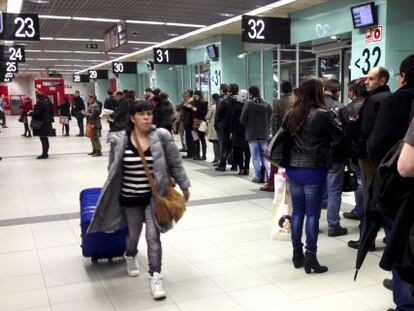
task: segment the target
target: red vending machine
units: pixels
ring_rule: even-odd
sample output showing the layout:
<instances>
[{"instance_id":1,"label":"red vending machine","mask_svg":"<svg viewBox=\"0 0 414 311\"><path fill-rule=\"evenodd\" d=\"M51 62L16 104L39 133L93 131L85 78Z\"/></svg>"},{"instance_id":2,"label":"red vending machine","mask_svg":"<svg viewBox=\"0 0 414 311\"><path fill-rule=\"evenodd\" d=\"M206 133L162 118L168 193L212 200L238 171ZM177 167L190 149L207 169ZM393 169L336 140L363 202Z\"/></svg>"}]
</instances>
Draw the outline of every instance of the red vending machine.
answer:
<instances>
[{"instance_id":1,"label":"red vending machine","mask_svg":"<svg viewBox=\"0 0 414 311\"><path fill-rule=\"evenodd\" d=\"M64 96L65 98L64 89L64 80L60 79L36 79L35 82L35 86L36 92L41 92L45 94L51 101L53 105L55 115L59 114L58 113L58 106L64 102Z\"/></svg>"}]
</instances>

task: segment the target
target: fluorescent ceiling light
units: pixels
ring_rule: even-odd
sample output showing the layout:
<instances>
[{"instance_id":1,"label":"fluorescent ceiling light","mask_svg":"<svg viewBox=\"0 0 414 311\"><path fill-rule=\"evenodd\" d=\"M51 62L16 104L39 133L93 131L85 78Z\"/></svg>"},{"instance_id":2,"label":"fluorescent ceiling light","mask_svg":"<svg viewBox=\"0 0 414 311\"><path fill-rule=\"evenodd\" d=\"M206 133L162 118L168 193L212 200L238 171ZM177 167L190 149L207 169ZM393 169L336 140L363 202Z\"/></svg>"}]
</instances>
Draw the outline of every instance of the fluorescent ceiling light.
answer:
<instances>
[{"instance_id":1,"label":"fluorescent ceiling light","mask_svg":"<svg viewBox=\"0 0 414 311\"><path fill-rule=\"evenodd\" d=\"M132 20L127 20L124 22L132 24L138 24L155 25L162 25L166 24L163 22L149 21L133 20Z\"/></svg>"},{"instance_id":2,"label":"fluorescent ceiling light","mask_svg":"<svg viewBox=\"0 0 414 311\"><path fill-rule=\"evenodd\" d=\"M122 21L119 19L114 19L100 18L82 17L72 17L73 20L84 21L88 21L103 22L107 22L116 23Z\"/></svg>"},{"instance_id":3,"label":"fluorescent ceiling light","mask_svg":"<svg viewBox=\"0 0 414 311\"><path fill-rule=\"evenodd\" d=\"M178 23L174 23L166 22L165 25L168 26L186 27L197 28L201 28L206 27L206 25L192 24Z\"/></svg>"},{"instance_id":4,"label":"fluorescent ceiling light","mask_svg":"<svg viewBox=\"0 0 414 311\"><path fill-rule=\"evenodd\" d=\"M104 42L104 40L102 39L90 39L91 42Z\"/></svg>"},{"instance_id":5,"label":"fluorescent ceiling light","mask_svg":"<svg viewBox=\"0 0 414 311\"><path fill-rule=\"evenodd\" d=\"M54 38L52 37L40 37L41 42L43 40L54 40Z\"/></svg>"},{"instance_id":6,"label":"fluorescent ceiling light","mask_svg":"<svg viewBox=\"0 0 414 311\"><path fill-rule=\"evenodd\" d=\"M35 53L44 52L42 50L25 50L25 52Z\"/></svg>"},{"instance_id":7,"label":"fluorescent ceiling light","mask_svg":"<svg viewBox=\"0 0 414 311\"><path fill-rule=\"evenodd\" d=\"M84 38L65 38L61 37L59 38L55 38L55 40L62 41L90 41L90 39Z\"/></svg>"},{"instance_id":8,"label":"fluorescent ceiling light","mask_svg":"<svg viewBox=\"0 0 414 311\"><path fill-rule=\"evenodd\" d=\"M273 9L295 2L297 0L281 0L262 7L242 14L209 26L195 30L193 31L165 41L155 45L147 47L138 51L116 58L116 59L99 64L78 72L76 73L81 73L86 72L89 70L98 69L104 66L110 65L114 61L122 61L131 57L135 57L144 53L151 52L153 48L165 46L179 41L190 37L194 37L200 34L208 31L214 29L236 22L240 21L243 15L257 15L262 14Z\"/></svg>"},{"instance_id":9,"label":"fluorescent ceiling light","mask_svg":"<svg viewBox=\"0 0 414 311\"><path fill-rule=\"evenodd\" d=\"M72 67L75 65L65 64L57 64L53 66L57 67Z\"/></svg>"},{"instance_id":10,"label":"fluorescent ceiling light","mask_svg":"<svg viewBox=\"0 0 414 311\"><path fill-rule=\"evenodd\" d=\"M142 41L129 41L128 39L127 43L136 44L144 44L149 45L158 44L159 42Z\"/></svg>"},{"instance_id":11,"label":"fluorescent ceiling light","mask_svg":"<svg viewBox=\"0 0 414 311\"><path fill-rule=\"evenodd\" d=\"M68 50L44 50L45 53L72 53L72 51Z\"/></svg>"},{"instance_id":12,"label":"fluorescent ceiling light","mask_svg":"<svg viewBox=\"0 0 414 311\"><path fill-rule=\"evenodd\" d=\"M53 58L38 58L34 60L41 61L59 61L59 59Z\"/></svg>"},{"instance_id":13,"label":"fluorescent ceiling light","mask_svg":"<svg viewBox=\"0 0 414 311\"><path fill-rule=\"evenodd\" d=\"M39 15L39 18L45 19L49 19L64 20L70 20L73 18L69 16L47 15Z\"/></svg>"},{"instance_id":14,"label":"fluorescent ceiling light","mask_svg":"<svg viewBox=\"0 0 414 311\"><path fill-rule=\"evenodd\" d=\"M109 52L106 54L113 55L125 55L129 53L127 53L113 52Z\"/></svg>"},{"instance_id":15,"label":"fluorescent ceiling light","mask_svg":"<svg viewBox=\"0 0 414 311\"><path fill-rule=\"evenodd\" d=\"M20 13L21 8L22 4L22 0L8 0L7 3L7 12L10 13Z\"/></svg>"},{"instance_id":16,"label":"fluorescent ceiling light","mask_svg":"<svg viewBox=\"0 0 414 311\"><path fill-rule=\"evenodd\" d=\"M94 51L73 51L73 53L80 54L104 54L104 52Z\"/></svg>"}]
</instances>

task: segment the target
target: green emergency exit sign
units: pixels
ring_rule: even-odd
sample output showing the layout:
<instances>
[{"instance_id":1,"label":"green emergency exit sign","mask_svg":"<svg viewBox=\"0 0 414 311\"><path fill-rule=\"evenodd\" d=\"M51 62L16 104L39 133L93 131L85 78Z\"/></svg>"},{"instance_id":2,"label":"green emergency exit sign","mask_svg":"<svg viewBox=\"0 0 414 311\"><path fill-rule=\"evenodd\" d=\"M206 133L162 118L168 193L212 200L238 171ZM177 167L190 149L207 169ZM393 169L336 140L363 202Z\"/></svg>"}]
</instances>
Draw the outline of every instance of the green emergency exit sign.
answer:
<instances>
[{"instance_id":1,"label":"green emergency exit sign","mask_svg":"<svg viewBox=\"0 0 414 311\"><path fill-rule=\"evenodd\" d=\"M98 43L86 43L86 49L98 49L99 47L98 48Z\"/></svg>"}]
</instances>

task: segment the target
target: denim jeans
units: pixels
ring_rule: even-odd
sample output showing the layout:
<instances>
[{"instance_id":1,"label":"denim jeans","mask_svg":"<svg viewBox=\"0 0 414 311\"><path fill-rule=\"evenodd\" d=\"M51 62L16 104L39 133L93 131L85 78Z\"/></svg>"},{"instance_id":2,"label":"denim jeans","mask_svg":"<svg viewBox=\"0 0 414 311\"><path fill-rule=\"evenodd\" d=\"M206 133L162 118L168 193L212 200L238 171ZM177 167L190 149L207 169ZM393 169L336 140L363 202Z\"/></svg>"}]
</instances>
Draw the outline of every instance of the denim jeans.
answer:
<instances>
[{"instance_id":1,"label":"denim jeans","mask_svg":"<svg viewBox=\"0 0 414 311\"><path fill-rule=\"evenodd\" d=\"M396 311L410 311L414 310L414 299L412 285L402 280L397 271L393 270L392 272L393 276L393 299L396 306Z\"/></svg>"},{"instance_id":2,"label":"denim jeans","mask_svg":"<svg viewBox=\"0 0 414 311\"><path fill-rule=\"evenodd\" d=\"M334 230L340 226L340 212L342 191L344 176L344 163L334 163L328 173L326 186L327 202L327 210L328 230Z\"/></svg>"},{"instance_id":3,"label":"denim jeans","mask_svg":"<svg viewBox=\"0 0 414 311\"><path fill-rule=\"evenodd\" d=\"M354 193L356 204L354 210L354 212L357 216L362 217L364 200L363 195L362 177L361 172L359 165L353 164L352 163L351 167L357 178L357 189Z\"/></svg>"},{"instance_id":4,"label":"denim jeans","mask_svg":"<svg viewBox=\"0 0 414 311\"><path fill-rule=\"evenodd\" d=\"M292 200L293 211L291 216L292 226L291 236L294 249L302 248L302 234L304 221L306 215L305 233L306 231L306 249L308 252L316 254L319 229L319 222L321 211L322 196L325 183L312 185L297 183L289 179L289 184Z\"/></svg>"},{"instance_id":5,"label":"denim jeans","mask_svg":"<svg viewBox=\"0 0 414 311\"><path fill-rule=\"evenodd\" d=\"M264 179L264 182L268 178L270 171L269 173L270 167L269 163L264 157L264 152L267 147L269 141L265 140L254 140L248 142L252 160L255 172L255 177L260 180ZM266 168L265 169L265 176L262 176L262 167Z\"/></svg>"},{"instance_id":6,"label":"denim jeans","mask_svg":"<svg viewBox=\"0 0 414 311\"><path fill-rule=\"evenodd\" d=\"M129 256L134 256L137 252L137 248L144 221L145 223L145 233L147 244L147 252L149 268L149 271L151 275L155 272L161 273L162 251L161 241L160 238L160 234L155 225L151 207L152 206L148 205L144 208L139 206L130 208L126 207L122 207L125 213L128 230L128 234L126 244L126 251Z\"/></svg>"}]
</instances>

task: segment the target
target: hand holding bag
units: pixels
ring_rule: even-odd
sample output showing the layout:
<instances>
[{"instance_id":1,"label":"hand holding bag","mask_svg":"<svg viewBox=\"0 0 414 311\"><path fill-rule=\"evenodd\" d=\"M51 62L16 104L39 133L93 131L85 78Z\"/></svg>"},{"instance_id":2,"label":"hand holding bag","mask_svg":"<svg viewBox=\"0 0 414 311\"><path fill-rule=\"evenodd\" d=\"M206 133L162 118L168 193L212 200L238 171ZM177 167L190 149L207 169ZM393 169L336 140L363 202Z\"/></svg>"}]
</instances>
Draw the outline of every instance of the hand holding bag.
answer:
<instances>
[{"instance_id":1,"label":"hand holding bag","mask_svg":"<svg viewBox=\"0 0 414 311\"><path fill-rule=\"evenodd\" d=\"M357 178L355 173L354 173L349 165L346 165L345 168L343 183L342 191L345 192L353 192L357 190Z\"/></svg>"},{"instance_id":2,"label":"hand holding bag","mask_svg":"<svg viewBox=\"0 0 414 311\"><path fill-rule=\"evenodd\" d=\"M160 225L166 225L172 222L178 222L182 217L186 209L184 197L172 187L170 186L164 196L160 195L156 187L154 179L151 173L143 151L136 136L136 134L133 129L132 133L132 137L136 144L138 152L142 160L145 172L150 184L154 200L155 208L155 215L157 220Z\"/></svg>"},{"instance_id":3,"label":"hand holding bag","mask_svg":"<svg viewBox=\"0 0 414 311\"><path fill-rule=\"evenodd\" d=\"M91 124L88 122L86 127L85 136L89 138L92 138L96 136L96 131L95 126Z\"/></svg>"},{"instance_id":4,"label":"hand holding bag","mask_svg":"<svg viewBox=\"0 0 414 311\"><path fill-rule=\"evenodd\" d=\"M284 240L286 241L291 239L291 220L292 206L291 197L287 180L286 172L280 172L274 176L274 189L275 189L273 202L272 205L272 217L271 234L271 238L275 240Z\"/></svg>"}]
</instances>

